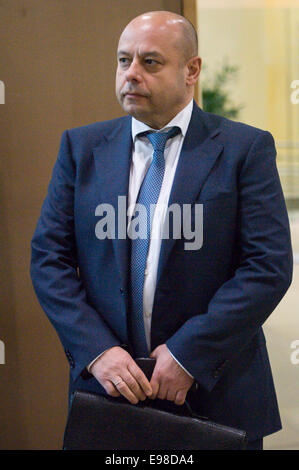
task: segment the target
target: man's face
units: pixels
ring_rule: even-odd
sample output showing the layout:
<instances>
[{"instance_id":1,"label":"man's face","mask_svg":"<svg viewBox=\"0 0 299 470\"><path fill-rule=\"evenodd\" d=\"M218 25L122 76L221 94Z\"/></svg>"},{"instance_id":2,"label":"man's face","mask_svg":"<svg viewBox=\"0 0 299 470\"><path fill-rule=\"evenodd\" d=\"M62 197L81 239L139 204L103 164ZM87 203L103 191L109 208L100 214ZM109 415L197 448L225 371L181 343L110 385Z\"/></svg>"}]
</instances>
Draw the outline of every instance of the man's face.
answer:
<instances>
[{"instance_id":1,"label":"man's face","mask_svg":"<svg viewBox=\"0 0 299 470\"><path fill-rule=\"evenodd\" d=\"M136 118L154 128L161 128L171 120L190 100L190 90L187 89L186 82L187 67L179 46L181 33L179 27L174 25L156 24L152 21L137 20L132 22L124 31L120 39L118 49L118 64L116 78L116 94L119 102L125 111Z\"/></svg>"}]
</instances>

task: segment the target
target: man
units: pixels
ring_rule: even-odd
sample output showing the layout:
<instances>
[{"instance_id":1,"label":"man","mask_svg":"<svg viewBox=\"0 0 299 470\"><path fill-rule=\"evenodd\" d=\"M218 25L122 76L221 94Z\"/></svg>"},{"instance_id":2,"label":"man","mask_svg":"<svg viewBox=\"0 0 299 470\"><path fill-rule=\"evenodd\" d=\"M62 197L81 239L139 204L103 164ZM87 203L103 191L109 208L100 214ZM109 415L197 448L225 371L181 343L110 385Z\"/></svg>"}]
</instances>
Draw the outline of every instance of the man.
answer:
<instances>
[{"instance_id":1,"label":"man","mask_svg":"<svg viewBox=\"0 0 299 470\"><path fill-rule=\"evenodd\" d=\"M203 112L193 100L194 88L200 72L201 61L197 54L196 32L185 18L169 12L150 12L135 18L124 30L119 40L116 92L120 104L130 116L65 131L49 189L32 243L32 278L40 302L59 334L71 367L70 393L79 388L126 398L133 404L148 397L182 405L187 397L195 411L221 423L247 430L250 449L262 449L262 437L280 429L281 425L262 326L290 286L292 271L292 255L287 214L275 163L275 150L272 136L267 132ZM191 207L192 223L196 223L196 206L203 205L203 245L194 249L186 249L184 235L167 239L151 237L146 247L130 237L98 237L96 226L104 204L115 208L115 220L120 221L119 197L126 197L125 209L138 203L147 204L152 189L157 201L151 228L159 231L165 222L165 212L158 210L159 206L174 204ZM157 361L150 383L136 363L140 345ZM162 150L155 147L155 139L174 128L179 133L170 136ZM141 323L137 302L140 296L139 284L142 291ZM162 155L163 173L158 171L158 152ZM145 263L136 275L136 268L145 255ZM133 214L128 214L129 225L134 222ZM156 192L157 177L160 185Z\"/></svg>"}]
</instances>

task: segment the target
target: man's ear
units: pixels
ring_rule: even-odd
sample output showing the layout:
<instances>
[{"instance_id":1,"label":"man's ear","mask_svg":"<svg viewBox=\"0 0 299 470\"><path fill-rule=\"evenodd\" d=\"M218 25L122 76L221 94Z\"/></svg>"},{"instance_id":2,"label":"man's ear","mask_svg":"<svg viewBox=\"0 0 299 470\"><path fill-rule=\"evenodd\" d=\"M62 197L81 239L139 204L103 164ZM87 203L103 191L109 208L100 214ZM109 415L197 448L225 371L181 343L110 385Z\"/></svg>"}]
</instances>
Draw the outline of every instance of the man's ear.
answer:
<instances>
[{"instance_id":1,"label":"man's ear","mask_svg":"<svg viewBox=\"0 0 299 470\"><path fill-rule=\"evenodd\" d=\"M200 57L198 56L197 56L190 59L189 60L186 65L187 69L186 84L190 86L195 85L199 77L201 69L201 65L202 61Z\"/></svg>"}]
</instances>

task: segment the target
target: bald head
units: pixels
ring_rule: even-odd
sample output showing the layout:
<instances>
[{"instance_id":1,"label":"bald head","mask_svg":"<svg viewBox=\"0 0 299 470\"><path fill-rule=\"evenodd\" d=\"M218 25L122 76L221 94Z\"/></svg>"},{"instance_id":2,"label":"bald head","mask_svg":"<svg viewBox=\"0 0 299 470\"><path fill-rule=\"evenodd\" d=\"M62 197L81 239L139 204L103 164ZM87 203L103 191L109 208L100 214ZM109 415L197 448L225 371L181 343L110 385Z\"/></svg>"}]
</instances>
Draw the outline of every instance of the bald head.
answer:
<instances>
[{"instance_id":1,"label":"bald head","mask_svg":"<svg viewBox=\"0 0 299 470\"><path fill-rule=\"evenodd\" d=\"M120 103L125 111L132 116L154 128L159 129L167 123L183 109L193 98L195 85L199 75L201 66L201 60L197 54L197 35L191 23L182 16L167 11L156 11L142 14L131 21L126 27L122 33L119 41L117 54L118 62L116 77L116 94Z\"/></svg>"},{"instance_id":2,"label":"bald head","mask_svg":"<svg viewBox=\"0 0 299 470\"><path fill-rule=\"evenodd\" d=\"M145 30L154 27L156 28L157 33L168 31L176 45L178 52L181 52L181 55L184 62L187 62L189 59L198 55L198 40L197 33L191 22L181 15L167 11L151 11L143 14L133 19L124 30L123 34L126 32L127 28L134 27L140 27Z\"/></svg>"}]
</instances>

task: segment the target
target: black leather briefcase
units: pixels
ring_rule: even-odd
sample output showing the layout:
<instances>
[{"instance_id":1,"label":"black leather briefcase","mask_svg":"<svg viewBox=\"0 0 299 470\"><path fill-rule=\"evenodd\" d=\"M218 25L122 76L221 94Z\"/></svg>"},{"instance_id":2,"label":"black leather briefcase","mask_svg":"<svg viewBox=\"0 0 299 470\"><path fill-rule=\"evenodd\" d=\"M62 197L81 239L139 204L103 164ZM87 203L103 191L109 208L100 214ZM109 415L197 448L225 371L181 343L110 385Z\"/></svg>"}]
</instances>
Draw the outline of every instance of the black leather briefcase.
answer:
<instances>
[{"instance_id":1,"label":"black leather briefcase","mask_svg":"<svg viewBox=\"0 0 299 470\"><path fill-rule=\"evenodd\" d=\"M64 450L71 450L244 450L246 446L246 432L218 424L206 419L195 416L184 416L155 408L154 403L142 402L134 406L128 402L87 392L77 391L74 396L64 436ZM152 402L156 401L147 399Z\"/></svg>"}]
</instances>

